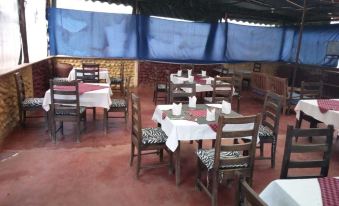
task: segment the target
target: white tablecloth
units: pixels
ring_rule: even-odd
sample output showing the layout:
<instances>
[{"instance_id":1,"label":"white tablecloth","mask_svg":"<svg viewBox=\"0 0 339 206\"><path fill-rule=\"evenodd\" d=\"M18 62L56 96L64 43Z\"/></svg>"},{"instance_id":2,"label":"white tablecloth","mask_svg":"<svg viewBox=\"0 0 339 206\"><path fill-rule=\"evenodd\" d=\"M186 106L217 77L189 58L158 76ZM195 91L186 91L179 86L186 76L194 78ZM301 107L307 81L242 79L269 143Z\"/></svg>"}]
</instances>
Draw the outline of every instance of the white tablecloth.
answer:
<instances>
[{"instance_id":1,"label":"white tablecloth","mask_svg":"<svg viewBox=\"0 0 339 206\"><path fill-rule=\"evenodd\" d=\"M109 73L108 71L104 69L100 69L99 72L99 78L104 80L107 81L105 82L110 84L110 78ZM68 79L70 81L71 81L76 79L75 72L76 69L80 69L79 70L83 68L73 68L69 74Z\"/></svg>"},{"instance_id":2,"label":"white tablecloth","mask_svg":"<svg viewBox=\"0 0 339 206\"><path fill-rule=\"evenodd\" d=\"M94 85L97 85L106 86L107 88L92 91L86 92L80 95L79 98L79 102L80 106L89 107L99 107L109 109L111 104L112 104L110 96L113 94L109 84L103 83L97 83ZM51 99L50 90L47 90L45 94L42 107L45 111L49 111L50 107Z\"/></svg>"},{"instance_id":3,"label":"white tablecloth","mask_svg":"<svg viewBox=\"0 0 339 206\"><path fill-rule=\"evenodd\" d=\"M204 92L213 91L213 86L212 88L211 84L196 84L196 92ZM188 77L185 77L181 76L181 77L175 75L177 74L171 74L170 77L171 82L175 84L179 84L189 80ZM214 79L214 78L206 76L206 78L202 80L206 80L208 77L212 82Z\"/></svg>"},{"instance_id":4,"label":"white tablecloth","mask_svg":"<svg viewBox=\"0 0 339 206\"><path fill-rule=\"evenodd\" d=\"M268 205L273 206L322 206L322 200L320 187L317 178L312 178L310 179L297 179L279 180L275 180L270 183L259 195Z\"/></svg>"},{"instance_id":5,"label":"white tablecloth","mask_svg":"<svg viewBox=\"0 0 339 206\"><path fill-rule=\"evenodd\" d=\"M172 108L172 105L158 105L156 108L152 117L154 121L161 124L161 127L168 137L166 144L171 151L175 151L178 146L178 140L195 140L212 139L216 139L216 133L209 125L205 124L198 124L197 122L185 120L172 120L167 117L164 119L162 119L162 111L169 110ZM252 129L254 125L252 124L248 124L236 125L229 124L222 129L225 131L235 131L239 130ZM208 104L208 106L216 107L221 108L221 104Z\"/></svg>"},{"instance_id":6,"label":"white tablecloth","mask_svg":"<svg viewBox=\"0 0 339 206\"><path fill-rule=\"evenodd\" d=\"M300 115L300 111L302 111L307 115L311 116L316 119L326 124L327 125L331 124L335 126L333 127L338 130L339 128L339 111L336 111L330 110L325 113L322 113L319 109L317 102L317 100L300 100L296 106L295 108L296 114L296 118L299 119ZM338 100L339 102L339 99L335 99Z\"/></svg>"}]
</instances>

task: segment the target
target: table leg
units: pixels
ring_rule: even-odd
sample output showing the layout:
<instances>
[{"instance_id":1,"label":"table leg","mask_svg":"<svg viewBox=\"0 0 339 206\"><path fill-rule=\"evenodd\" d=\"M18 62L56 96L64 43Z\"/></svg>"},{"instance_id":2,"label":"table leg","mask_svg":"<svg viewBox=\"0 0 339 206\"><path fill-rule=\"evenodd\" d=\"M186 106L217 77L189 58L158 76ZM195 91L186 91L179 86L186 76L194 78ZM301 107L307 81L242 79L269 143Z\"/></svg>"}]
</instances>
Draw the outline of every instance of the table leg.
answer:
<instances>
[{"instance_id":1,"label":"table leg","mask_svg":"<svg viewBox=\"0 0 339 206\"><path fill-rule=\"evenodd\" d=\"M176 158L175 165L176 184L178 187L181 181L180 178L181 174L180 161L180 141L178 141L178 146L175 152L175 160Z\"/></svg>"},{"instance_id":2,"label":"table leg","mask_svg":"<svg viewBox=\"0 0 339 206\"><path fill-rule=\"evenodd\" d=\"M296 119L296 123L295 127L297 128L301 128L301 125L303 117L304 117L304 114L301 110L300 112L299 119L300 120Z\"/></svg>"},{"instance_id":3,"label":"table leg","mask_svg":"<svg viewBox=\"0 0 339 206\"><path fill-rule=\"evenodd\" d=\"M107 135L108 125L108 111L105 107L104 109L104 122L103 120L104 124L104 129L105 135Z\"/></svg>"}]
</instances>

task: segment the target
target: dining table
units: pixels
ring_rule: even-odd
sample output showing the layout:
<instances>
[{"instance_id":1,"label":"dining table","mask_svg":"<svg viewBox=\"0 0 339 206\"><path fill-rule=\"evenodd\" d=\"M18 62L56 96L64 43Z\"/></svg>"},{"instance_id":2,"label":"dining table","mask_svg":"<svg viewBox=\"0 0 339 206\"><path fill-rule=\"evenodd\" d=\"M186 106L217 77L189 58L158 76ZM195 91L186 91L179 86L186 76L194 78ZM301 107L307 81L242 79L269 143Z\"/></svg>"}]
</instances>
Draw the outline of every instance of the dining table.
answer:
<instances>
[{"instance_id":1,"label":"dining table","mask_svg":"<svg viewBox=\"0 0 339 206\"><path fill-rule=\"evenodd\" d=\"M300 127L302 119L303 119L305 115L311 117L320 122L322 122L327 125L333 125L336 130L339 130L339 99L305 99L303 100L299 100L295 108L297 123L297 127Z\"/></svg>"},{"instance_id":2,"label":"dining table","mask_svg":"<svg viewBox=\"0 0 339 206\"><path fill-rule=\"evenodd\" d=\"M221 110L222 106L221 104L197 104L195 108L190 108L188 105L184 104L180 115L173 115L173 105L157 105L153 114L152 119L154 121L158 124L168 137L166 143L167 147L175 154L175 165L176 185L178 186L181 181L180 172L181 174L180 157L180 141L190 141L195 140L199 141L206 140L211 140L216 139L217 122L220 115L224 115L230 117L238 117L242 115L232 111L228 114L223 114ZM248 129L252 129L255 124L248 124L236 125L228 124L223 127L223 131L234 131ZM206 121L207 109L215 109L215 117L213 121Z\"/></svg>"},{"instance_id":3,"label":"dining table","mask_svg":"<svg viewBox=\"0 0 339 206\"><path fill-rule=\"evenodd\" d=\"M339 192L337 188L339 187L339 179L336 177L326 177L324 178L295 179L278 179L273 181L269 183L259 195L262 200L270 206L306 206L339 205Z\"/></svg>"},{"instance_id":4,"label":"dining table","mask_svg":"<svg viewBox=\"0 0 339 206\"><path fill-rule=\"evenodd\" d=\"M105 82L109 84L111 82L109 73L107 69L105 68L100 68L99 71L99 78L100 80L104 80ZM68 81L76 80L76 70L82 70L82 68L80 68L76 67L72 69L69 74L67 80L68 78ZM80 75L82 75L81 72Z\"/></svg>"}]
</instances>

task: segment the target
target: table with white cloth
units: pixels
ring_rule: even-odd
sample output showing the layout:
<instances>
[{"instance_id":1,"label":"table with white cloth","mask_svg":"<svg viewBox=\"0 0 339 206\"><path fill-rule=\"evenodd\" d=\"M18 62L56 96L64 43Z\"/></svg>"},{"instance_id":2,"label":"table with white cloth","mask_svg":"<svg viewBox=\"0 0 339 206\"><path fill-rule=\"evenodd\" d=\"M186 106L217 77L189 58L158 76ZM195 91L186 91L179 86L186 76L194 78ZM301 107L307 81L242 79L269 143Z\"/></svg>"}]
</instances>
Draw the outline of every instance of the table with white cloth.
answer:
<instances>
[{"instance_id":1,"label":"table with white cloth","mask_svg":"<svg viewBox=\"0 0 339 206\"><path fill-rule=\"evenodd\" d=\"M323 206L321 191L319 183L317 178L311 178L309 179L280 179L272 181L259 195L269 206Z\"/></svg>"},{"instance_id":2,"label":"table with white cloth","mask_svg":"<svg viewBox=\"0 0 339 206\"><path fill-rule=\"evenodd\" d=\"M166 144L171 151L175 152L176 160L175 166L176 178L176 184L179 185L180 183L180 141L202 140L207 139L216 139L216 132L211 128L209 124L205 123L199 123L193 120L187 120L184 117L185 113L184 108L182 112L183 115L176 118L164 117L163 112L168 112L172 109L173 105L157 105L151 119L161 125L161 128L165 133L168 137ZM223 129L223 131L234 131L248 129L252 129L254 125L250 124L237 125L227 124ZM211 107L221 109L221 104L206 104L204 108ZM226 114L231 117L242 116L237 113L232 111L231 114ZM198 104L197 104L197 108L203 106ZM188 111L193 109L186 108ZM217 118L214 123L217 124Z\"/></svg>"},{"instance_id":3,"label":"table with white cloth","mask_svg":"<svg viewBox=\"0 0 339 206\"><path fill-rule=\"evenodd\" d=\"M319 106L316 99L311 99L313 100L300 100L296 106L295 108L296 116L299 125L300 125L302 118L305 114L327 125L329 125L329 124L333 125L335 129L339 130L339 111L331 110L326 111L328 112L323 113L320 111ZM339 101L339 99L335 99L333 100Z\"/></svg>"},{"instance_id":4,"label":"table with white cloth","mask_svg":"<svg viewBox=\"0 0 339 206\"><path fill-rule=\"evenodd\" d=\"M99 76L100 80L105 80L105 82L109 84L111 80L110 81L109 71L108 73L107 69L101 68L99 70ZM76 80L76 70L82 70L82 68L73 68L70 72L68 76L68 79L69 81Z\"/></svg>"},{"instance_id":5,"label":"table with white cloth","mask_svg":"<svg viewBox=\"0 0 339 206\"><path fill-rule=\"evenodd\" d=\"M177 74L171 74L170 77L171 82L175 84L180 84L185 82L189 80L189 78L185 76L177 76ZM204 92L213 91L213 88L211 84L202 84L196 83L196 92ZM205 76L207 77L202 77L202 80L206 80L209 79L211 81L215 80L213 79L215 78L211 77Z\"/></svg>"},{"instance_id":6,"label":"table with white cloth","mask_svg":"<svg viewBox=\"0 0 339 206\"><path fill-rule=\"evenodd\" d=\"M106 87L101 89L85 92L84 93L79 95L79 105L85 107L98 107L103 108L107 111L109 109L111 104L112 104L111 97L113 94L109 84L105 83L85 83L83 84L88 84L99 85L104 87ZM42 106L44 110L48 112L50 109L51 100L51 96L50 89L45 92L45 93ZM103 124L106 125L105 123L106 119ZM62 95L59 96L62 97Z\"/></svg>"}]
</instances>

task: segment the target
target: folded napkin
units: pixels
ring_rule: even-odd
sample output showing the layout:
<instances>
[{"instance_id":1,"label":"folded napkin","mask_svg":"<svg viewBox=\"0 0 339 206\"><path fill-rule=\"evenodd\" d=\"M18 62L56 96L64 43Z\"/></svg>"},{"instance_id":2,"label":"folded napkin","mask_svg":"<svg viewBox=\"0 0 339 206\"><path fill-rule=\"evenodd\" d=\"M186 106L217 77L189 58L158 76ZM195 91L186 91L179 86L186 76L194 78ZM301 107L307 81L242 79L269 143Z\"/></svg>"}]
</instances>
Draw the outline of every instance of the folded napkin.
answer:
<instances>
[{"instance_id":1,"label":"folded napkin","mask_svg":"<svg viewBox=\"0 0 339 206\"><path fill-rule=\"evenodd\" d=\"M189 69L187 70L188 76L192 76L192 69Z\"/></svg>"},{"instance_id":2,"label":"folded napkin","mask_svg":"<svg viewBox=\"0 0 339 206\"><path fill-rule=\"evenodd\" d=\"M209 121L215 121L215 108L209 109L207 107L206 112L206 120Z\"/></svg>"},{"instance_id":3,"label":"folded napkin","mask_svg":"<svg viewBox=\"0 0 339 206\"><path fill-rule=\"evenodd\" d=\"M188 80L191 84L192 83L194 82L194 76L191 76L189 73Z\"/></svg>"},{"instance_id":4,"label":"folded napkin","mask_svg":"<svg viewBox=\"0 0 339 206\"><path fill-rule=\"evenodd\" d=\"M202 76L206 76L206 71L202 70L201 73Z\"/></svg>"},{"instance_id":5,"label":"folded napkin","mask_svg":"<svg viewBox=\"0 0 339 206\"><path fill-rule=\"evenodd\" d=\"M215 79L211 78L207 78L206 80L206 84L211 84L213 82L211 81Z\"/></svg>"},{"instance_id":6,"label":"folded napkin","mask_svg":"<svg viewBox=\"0 0 339 206\"><path fill-rule=\"evenodd\" d=\"M223 100L222 103L222 113L226 114L230 114L231 112L231 104L228 102Z\"/></svg>"},{"instance_id":7,"label":"folded napkin","mask_svg":"<svg viewBox=\"0 0 339 206\"><path fill-rule=\"evenodd\" d=\"M177 76L182 76L182 70L178 70L177 72Z\"/></svg>"},{"instance_id":8,"label":"folded napkin","mask_svg":"<svg viewBox=\"0 0 339 206\"><path fill-rule=\"evenodd\" d=\"M196 102L197 100L196 96L191 96L193 97L189 97L189 107L191 108L195 108L196 106Z\"/></svg>"},{"instance_id":9,"label":"folded napkin","mask_svg":"<svg viewBox=\"0 0 339 206\"><path fill-rule=\"evenodd\" d=\"M177 116L181 115L182 105L182 103L179 104L173 103L172 112L172 114Z\"/></svg>"}]
</instances>

